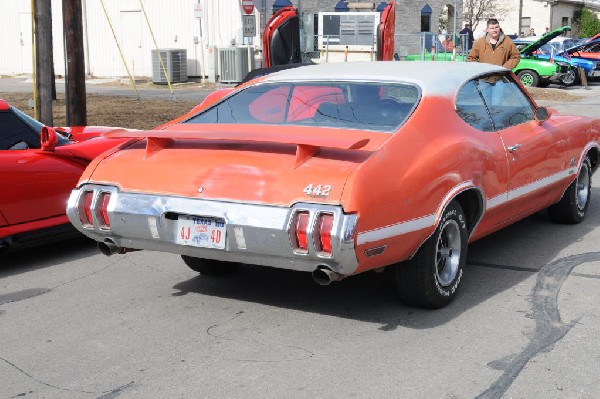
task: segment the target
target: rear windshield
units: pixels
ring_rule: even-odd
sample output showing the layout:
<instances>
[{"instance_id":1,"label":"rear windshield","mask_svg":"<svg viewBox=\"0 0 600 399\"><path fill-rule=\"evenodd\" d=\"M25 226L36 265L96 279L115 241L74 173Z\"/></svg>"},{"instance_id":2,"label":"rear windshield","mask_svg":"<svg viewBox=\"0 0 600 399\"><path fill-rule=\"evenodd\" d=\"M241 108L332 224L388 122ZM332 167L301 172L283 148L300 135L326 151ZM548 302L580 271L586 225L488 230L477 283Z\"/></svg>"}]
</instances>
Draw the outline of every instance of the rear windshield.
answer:
<instances>
[{"instance_id":1,"label":"rear windshield","mask_svg":"<svg viewBox=\"0 0 600 399\"><path fill-rule=\"evenodd\" d=\"M326 83L269 83L256 85L234 94L212 107L189 119L183 123L258 124L293 125L357 129L390 132L395 131L408 117L418 102L420 93L417 87L409 84L391 84L352 82L328 82Z\"/></svg>"}]
</instances>

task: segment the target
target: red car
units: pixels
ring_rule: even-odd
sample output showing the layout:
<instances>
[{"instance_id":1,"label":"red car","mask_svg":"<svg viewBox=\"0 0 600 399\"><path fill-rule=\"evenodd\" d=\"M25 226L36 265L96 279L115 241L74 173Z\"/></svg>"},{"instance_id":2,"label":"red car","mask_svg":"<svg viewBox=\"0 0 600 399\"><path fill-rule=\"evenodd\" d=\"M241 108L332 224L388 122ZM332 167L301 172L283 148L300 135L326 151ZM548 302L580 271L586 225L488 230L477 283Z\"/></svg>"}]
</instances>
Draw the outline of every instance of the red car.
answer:
<instances>
[{"instance_id":1,"label":"red car","mask_svg":"<svg viewBox=\"0 0 600 399\"><path fill-rule=\"evenodd\" d=\"M75 186L84 169L98 155L116 146L125 140L104 139L99 136L106 132L118 130L118 128L94 127L49 128L0 99L0 185L2 192L0 199L0 251L22 246L43 243L75 233L65 214L66 205L70 192Z\"/></svg>"}]
</instances>

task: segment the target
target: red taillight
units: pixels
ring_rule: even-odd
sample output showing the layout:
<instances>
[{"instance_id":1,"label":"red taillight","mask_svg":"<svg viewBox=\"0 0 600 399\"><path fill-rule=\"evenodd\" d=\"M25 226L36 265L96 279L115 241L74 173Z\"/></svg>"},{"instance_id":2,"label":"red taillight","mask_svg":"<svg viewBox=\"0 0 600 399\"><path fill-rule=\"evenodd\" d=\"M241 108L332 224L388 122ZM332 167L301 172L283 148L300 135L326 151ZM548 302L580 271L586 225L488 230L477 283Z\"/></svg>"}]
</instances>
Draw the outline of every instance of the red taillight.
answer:
<instances>
[{"instance_id":1,"label":"red taillight","mask_svg":"<svg viewBox=\"0 0 600 399\"><path fill-rule=\"evenodd\" d=\"M317 226L317 238L318 236L317 250L323 253L332 254L332 250L331 235L333 224L333 214L324 213L319 215L316 226Z\"/></svg>"},{"instance_id":2,"label":"red taillight","mask_svg":"<svg viewBox=\"0 0 600 399\"><path fill-rule=\"evenodd\" d=\"M87 191L83 193L81 202L83 210L80 207L79 213L79 217L81 222L83 226L88 226L93 224L92 212L91 207L93 199L93 191Z\"/></svg>"},{"instance_id":3,"label":"red taillight","mask_svg":"<svg viewBox=\"0 0 600 399\"><path fill-rule=\"evenodd\" d=\"M294 231L296 248L295 249L305 252L309 251L308 250L308 234L309 214L307 211L303 211L296 214L295 227Z\"/></svg>"},{"instance_id":4,"label":"red taillight","mask_svg":"<svg viewBox=\"0 0 600 399\"><path fill-rule=\"evenodd\" d=\"M100 204L99 221L100 227L106 229L110 229L110 222L108 214L108 205L110 200L111 194L106 192L102 192L99 197L98 202Z\"/></svg>"}]
</instances>

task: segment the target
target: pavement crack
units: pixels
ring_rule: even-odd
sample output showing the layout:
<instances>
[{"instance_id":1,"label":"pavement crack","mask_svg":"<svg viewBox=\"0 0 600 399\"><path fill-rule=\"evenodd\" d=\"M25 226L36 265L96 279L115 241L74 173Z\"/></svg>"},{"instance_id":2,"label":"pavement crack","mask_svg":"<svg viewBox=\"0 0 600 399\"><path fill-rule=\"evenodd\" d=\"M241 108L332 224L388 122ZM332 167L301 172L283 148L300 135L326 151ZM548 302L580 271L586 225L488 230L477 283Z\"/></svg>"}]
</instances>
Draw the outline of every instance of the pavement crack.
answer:
<instances>
[{"instance_id":1,"label":"pavement crack","mask_svg":"<svg viewBox=\"0 0 600 399\"><path fill-rule=\"evenodd\" d=\"M80 277L69 280L50 288L34 288L0 295L0 305L18 302L23 300L33 298L45 294L49 293L53 291L58 288L92 276L101 272L114 265L115 264L111 264L104 267L93 272Z\"/></svg>"},{"instance_id":2,"label":"pavement crack","mask_svg":"<svg viewBox=\"0 0 600 399\"><path fill-rule=\"evenodd\" d=\"M27 372L8 360L0 357L0 361L1 360L32 380L42 385L62 391L73 392L81 393L94 394L95 392L73 389L59 387L46 382L40 380L36 378Z\"/></svg>"},{"instance_id":3,"label":"pavement crack","mask_svg":"<svg viewBox=\"0 0 600 399\"><path fill-rule=\"evenodd\" d=\"M77 278L72 279L57 285L57 286L51 288L51 290L53 290L61 287L87 278L95 275L115 265L115 263L112 263L102 268L90 273Z\"/></svg>"},{"instance_id":4,"label":"pavement crack","mask_svg":"<svg viewBox=\"0 0 600 399\"><path fill-rule=\"evenodd\" d=\"M289 345L273 344L272 343L267 346L277 348L283 348L300 353L302 352L306 354L305 356L298 356L294 358L280 359L258 359L235 357L227 358L231 361L254 363L280 363L284 361L299 360L303 360L314 357L314 353L302 347ZM213 337L229 341L240 339L240 335L234 338L230 338L225 336L215 334L212 330L232 322L246 312L242 311L238 311L235 315L227 320L217 324L212 325L206 329L206 333ZM251 338L247 338L252 340L253 344L252 346L259 345L268 345L266 344Z\"/></svg>"},{"instance_id":5,"label":"pavement crack","mask_svg":"<svg viewBox=\"0 0 600 399\"><path fill-rule=\"evenodd\" d=\"M46 288L31 288L33 289L28 289L10 293L0 295L0 305L17 302L23 300L31 298L37 296L45 294L52 291L52 289Z\"/></svg>"},{"instance_id":6,"label":"pavement crack","mask_svg":"<svg viewBox=\"0 0 600 399\"><path fill-rule=\"evenodd\" d=\"M503 373L487 390L480 394L477 398L493 399L502 397L513 383L530 360L541 353L550 351L557 342L563 338L579 320L574 320L569 323L563 323L558 307L558 296L564 283L576 266L586 263L600 260L600 252L590 252L561 258L544 266L539 270L536 284L531 293L533 313L533 318L536 323L535 329L529 344L518 354L514 356L506 366Z\"/></svg>"},{"instance_id":7,"label":"pavement crack","mask_svg":"<svg viewBox=\"0 0 600 399\"><path fill-rule=\"evenodd\" d=\"M537 273L539 269L528 267L526 267L507 265L492 264L488 263L475 261L468 261L467 263L468 265L484 267L489 268L519 271L534 273Z\"/></svg>"},{"instance_id":8,"label":"pavement crack","mask_svg":"<svg viewBox=\"0 0 600 399\"><path fill-rule=\"evenodd\" d=\"M132 386L135 382L136 381L132 381L128 383L114 389L110 391L106 391L100 396L96 398L98 399L112 399L117 397L120 396L123 391Z\"/></svg>"},{"instance_id":9,"label":"pavement crack","mask_svg":"<svg viewBox=\"0 0 600 399\"><path fill-rule=\"evenodd\" d=\"M233 338L229 338L224 336L220 336L210 332L212 330L223 325L227 324L231 322L237 318L242 314L245 312L243 311L238 311L233 317L223 322L212 325L211 326L207 328L206 333L211 336L217 338L228 340L233 340Z\"/></svg>"}]
</instances>

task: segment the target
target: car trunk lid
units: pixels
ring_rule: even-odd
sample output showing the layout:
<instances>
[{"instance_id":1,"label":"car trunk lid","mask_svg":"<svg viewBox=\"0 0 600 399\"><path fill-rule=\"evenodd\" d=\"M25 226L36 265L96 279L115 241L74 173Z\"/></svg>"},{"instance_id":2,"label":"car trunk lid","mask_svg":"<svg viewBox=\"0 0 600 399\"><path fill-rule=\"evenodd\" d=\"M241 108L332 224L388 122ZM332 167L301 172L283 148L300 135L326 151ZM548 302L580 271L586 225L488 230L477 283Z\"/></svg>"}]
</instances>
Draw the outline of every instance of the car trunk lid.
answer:
<instances>
[{"instance_id":1,"label":"car trunk lid","mask_svg":"<svg viewBox=\"0 0 600 399\"><path fill-rule=\"evenodd\" d=\"M212 199L288 205L298 201L315 201L331 203L339 203L345 182L354 169L363 162L384 142L391 136L387 133L367 132L355 130L294 127L290 132L282 132L282 126L248 125L236 125L234 131L231 125L187 125L172 126L169 130L140 132L119 132L108 134L107 137L121 138L128 137L141 139L124 150L111 155L108 162L98 163L90 180L98 183L114 181L122 190Z\"/></svg>"}]
</instances>

